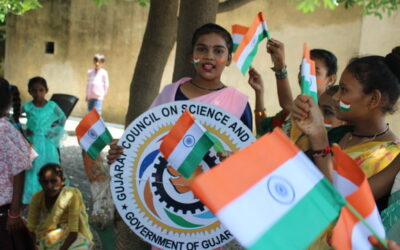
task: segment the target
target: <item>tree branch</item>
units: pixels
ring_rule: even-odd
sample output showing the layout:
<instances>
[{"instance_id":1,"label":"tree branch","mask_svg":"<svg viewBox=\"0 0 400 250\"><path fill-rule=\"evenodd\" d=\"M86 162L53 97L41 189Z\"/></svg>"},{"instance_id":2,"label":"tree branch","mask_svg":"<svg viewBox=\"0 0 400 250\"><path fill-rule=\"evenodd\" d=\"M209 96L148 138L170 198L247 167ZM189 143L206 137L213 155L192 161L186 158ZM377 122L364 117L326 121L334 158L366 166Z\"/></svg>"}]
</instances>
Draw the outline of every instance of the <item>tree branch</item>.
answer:
<instances>
[{"instance_id":1,"label":"tree branch","mask_svg":"<svg viewBox=\"0 0 400 250\"><path fill-rule=\"evenodd\" d=\"M218 6L218 13L221 13L230 11L240 7L254 0L225 0L227 1L220 2Z\"/></svg>"}]
</instances>

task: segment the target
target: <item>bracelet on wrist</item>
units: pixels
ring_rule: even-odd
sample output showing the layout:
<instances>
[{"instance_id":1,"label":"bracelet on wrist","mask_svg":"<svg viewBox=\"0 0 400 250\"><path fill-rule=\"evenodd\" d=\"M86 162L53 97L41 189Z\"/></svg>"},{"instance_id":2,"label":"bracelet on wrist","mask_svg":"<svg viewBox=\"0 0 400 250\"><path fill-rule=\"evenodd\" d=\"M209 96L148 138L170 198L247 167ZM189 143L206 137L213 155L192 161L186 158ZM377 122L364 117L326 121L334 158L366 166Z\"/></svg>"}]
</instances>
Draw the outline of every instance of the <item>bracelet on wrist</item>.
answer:
<instances>
[{"instance_id":1,"label":"bracelet on wrist","mask_svg":"<svg viewBox=\"0 0 400 250\"><path fill-rule=\"evenodd\" d=\"M285 66L281 68L277 68L273 67L270 69L273 71L278 75L281 75L287 73L287 65L285 65Z\"/></svg>"},{"instance_id":2,"label":"bracelet on wrist","mask_svg":"<svg viewBox=\"0 0 400 250\"><path fill-rule=\"evenodd\" d=\"M279 79L286 79L284 78L288 77L287 71L286 73L282 74L275 74L276 78Z\"/></svg>"},{"instance_id":3,"label":"bracelet on wrist","mask_svg":"<svg viewBox=\"0 0 400 250\"><path fill-rule=\"evenodd\" d=\"M329 144L328 146L321 150L312 150L311 153L314 158L323 158L332 153L332 148Z\"/></svg>"},{"instance_id":4,"label":"bracelet on wrist","mask_svg":"<svg viewBox=\"0 0 400 250\"><path fill-rule=\"evenodd\" d=\"M12 219L16 219L21 217L20 214L14 215L13 216L10 212L10 210L8 210L8 217Z\"/></svg>"},{"instance_id":5,"label":"bracelet on wrist","mask_svg":"<svg viewBox=\"0 0 400 250\"><path fill-rule=\"evenodd\" d=\"M264 107L261 111L255 110L254 111L255 116L261 116L259 117L263 116L266 116L266 110Z\"/></svg>"}]
</instances>

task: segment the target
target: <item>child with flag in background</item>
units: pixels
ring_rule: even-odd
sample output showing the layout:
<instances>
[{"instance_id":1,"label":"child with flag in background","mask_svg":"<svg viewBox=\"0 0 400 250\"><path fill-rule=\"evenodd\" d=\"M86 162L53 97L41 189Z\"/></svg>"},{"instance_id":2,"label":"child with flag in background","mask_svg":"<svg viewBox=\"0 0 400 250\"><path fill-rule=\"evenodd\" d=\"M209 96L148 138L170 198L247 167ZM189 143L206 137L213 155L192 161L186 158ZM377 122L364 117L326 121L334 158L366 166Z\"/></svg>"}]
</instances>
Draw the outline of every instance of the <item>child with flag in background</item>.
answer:
<instances>
[{"instance_id":1,"label":"child with flag in background","mask_svg":"<svg viewBox=\"0 0 400 250\"><path fill-rule=\"evenodd\" d=\"M398 143L398 137L390 130L389 125L385 120L387 114L392 113L400 94L400 47L397 47L385 57L377 56L369 56L352 59L341 76L339 93L334 98L336 103L337 117L342 120L347 122L347 126L341 126L331 130L327 133L323 125L323 120L316 104L309 96L299 95L294 102L293 115L302 131L307 135L311 143L314 159L321 170L329 179L333 180L333 172L330 164L331 158L330 154L331 150L329 144L338 143L348 155L355 160L367 177L375 199L378 200L388 195L396 175L400 169L400 147ZM398 214L388 213L393 220L390 224L394 225ZM320 248L327 247L326 242L322 238ZM392 212L398 213L398 211L392 208ZM386 230L390 230L387 224Z\"/></svg>"},{"instance_id":2,"label":"child with flag in background","mask_svg":"<svg viewBox=\"0 0 400 250\"><path fill-rule=\"evenodd\" d=\"M266 110L264 104L264 85L261 77L255 69L250 69L249 74L249 84L254 89L256 98L255 105L255 117L257 134L260 136L268 132L272 132L275 127L283 127L284 131L288 132L290 128L284 125L289 123L285 122L291 112L293 100L288 77L287 68L285 62L284 44L278 40L270 38L267 43L267 53L271 54L271 59L273 63L274 67L270 68L275 72L279 103L282 109L283 110L271 117L267 117ZM314 49L310 51L311 59L315 61L316 69L317 88L319 97L331 86L335 83L337 70L337 59L335 55L328 50L320 49ZM335 123L336 125L339 121L329 116L329 124ZM300 82L300 71L299 73L299 84ZM329 103L330 99L325 101Z\"/></svg>"}]
</instances>

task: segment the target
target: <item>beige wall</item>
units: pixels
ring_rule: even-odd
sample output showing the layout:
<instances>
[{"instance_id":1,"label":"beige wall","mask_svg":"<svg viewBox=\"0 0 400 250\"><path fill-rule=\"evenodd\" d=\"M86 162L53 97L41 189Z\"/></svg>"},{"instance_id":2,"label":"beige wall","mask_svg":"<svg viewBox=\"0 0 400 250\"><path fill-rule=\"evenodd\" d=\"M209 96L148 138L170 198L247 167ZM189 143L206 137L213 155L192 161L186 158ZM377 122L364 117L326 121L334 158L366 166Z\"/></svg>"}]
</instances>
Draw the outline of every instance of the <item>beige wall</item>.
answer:
<instances>
[{"instance_id":1,"label":"beige wall","mask_svg":"<svg viewBox=\"0 0 400 250\"><path fill-rule=\"evenodd\" d=\"M46 0L44 4L44 8L30 12L21 17L13 17L9 19L7 31L8 32L5 76L12 82L20 86L25 93L23 97L27 101L26 80L35 75L41 75L48 80L51 92L60 92L69 93L79 96L81 100L74 112L73 116L82 116L86 110L84 99L86 72L92 65L92 55L98 51L106 55L106 68L109 72L111 85L103 107L105 120L115 122L123 123L128 104L128 96L129 86L146 24L148 9L124 0L111 0L109 5L98 9L90 0ZM281 0L256 0L234 11L217 15L217 22L229 30L232 24L250 25L255 14L259 11L264 11L272 37L282 41L286 46L286 58L292 86L294 93L298 93L297 75L303 43L307 42L311 48L325 48L335 53L339 60L339 72L341 72L349 59L359 54L371 53L384 54L391 48L400 43L400 35L399 30L400 16L397 12L390 18L380 20L374 17L361 17L359 8L347 10L340 8L334 11L320 9L316 12L307 14L297 11L293 2ZM271 61L265 51L265 42L263 42L253 64L261 73L267 86L265 96L268 113L273 113L279 110L273 73L270 69ZM250 96L250 103L254 104L254 93L247 83L247 76L243 76L233 63L223 74L223 81L229 85L236 87ZM174 50L170 57L162 79L162 86L167 85L172 77ZM45 41L56 41L56 51L54 55L43 54Z\"/></svg>"}]
</instances>

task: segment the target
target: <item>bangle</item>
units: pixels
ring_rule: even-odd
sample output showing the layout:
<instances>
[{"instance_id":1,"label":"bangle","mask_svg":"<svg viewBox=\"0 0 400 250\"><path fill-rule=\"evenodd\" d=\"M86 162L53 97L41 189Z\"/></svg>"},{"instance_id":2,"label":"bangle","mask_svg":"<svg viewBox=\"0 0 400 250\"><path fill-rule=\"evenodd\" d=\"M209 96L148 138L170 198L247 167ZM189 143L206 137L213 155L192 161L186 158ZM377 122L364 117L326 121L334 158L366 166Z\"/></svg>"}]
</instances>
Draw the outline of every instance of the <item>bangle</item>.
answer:
<instances>
[{"instance_id":1,"label":"bangle","mask_svg":"<svg viewBox=\"0 0 400 250\"><path fill-rule=\"evenodd\" d=\"M12 215L10 212L10 210L8 210L8 217L12 219L16 219L21 217L20 214L16 215Z\"/></svg>"},{"instance_id":2,"label":"bangle","mask_svg":"<svg viewBox=\"0 0 400 250\"><path fill-rule=\"evenodd\" d=\"M286 71L285 73L281 74L275 74L276 78L279 79L285 79L288 75Z\"/></svg>"},{"instance_id":3,"label":"bangle","mask_svg":"<svg viewBox=\"0 0 400 250\"><path fill-rule=\"evenodd\" d=\"M274 67L271 68L271 70L275 72L277 75L281 75L287 73L287 66L286 64L283 68L279 69L278 69Z\"/></svg>"},{"instance_id":4,"label":"bangle","mask_svg":"<svg viewBox=\"0 0 400 250\"><path fill-rule=\"evenodd\" d=\"M255 117L256 116L261 116L259 117L263 116L266 116L266 109L264 108L263 107L262 111L260 111L254 110Z\"/></svg>"},{"instance_id":5,"label":"bangle","mask_svg":"<svg viewBox=\"0 0 400 250\"><path fill-rule=\"evenodd\" d=\"M321 150L312 150L311 153L314 158L323 157L321 158L328 156L326 155L331 154L332 150L331 146L329 144L328 146Z\"/></svg>"}]
</instances>

